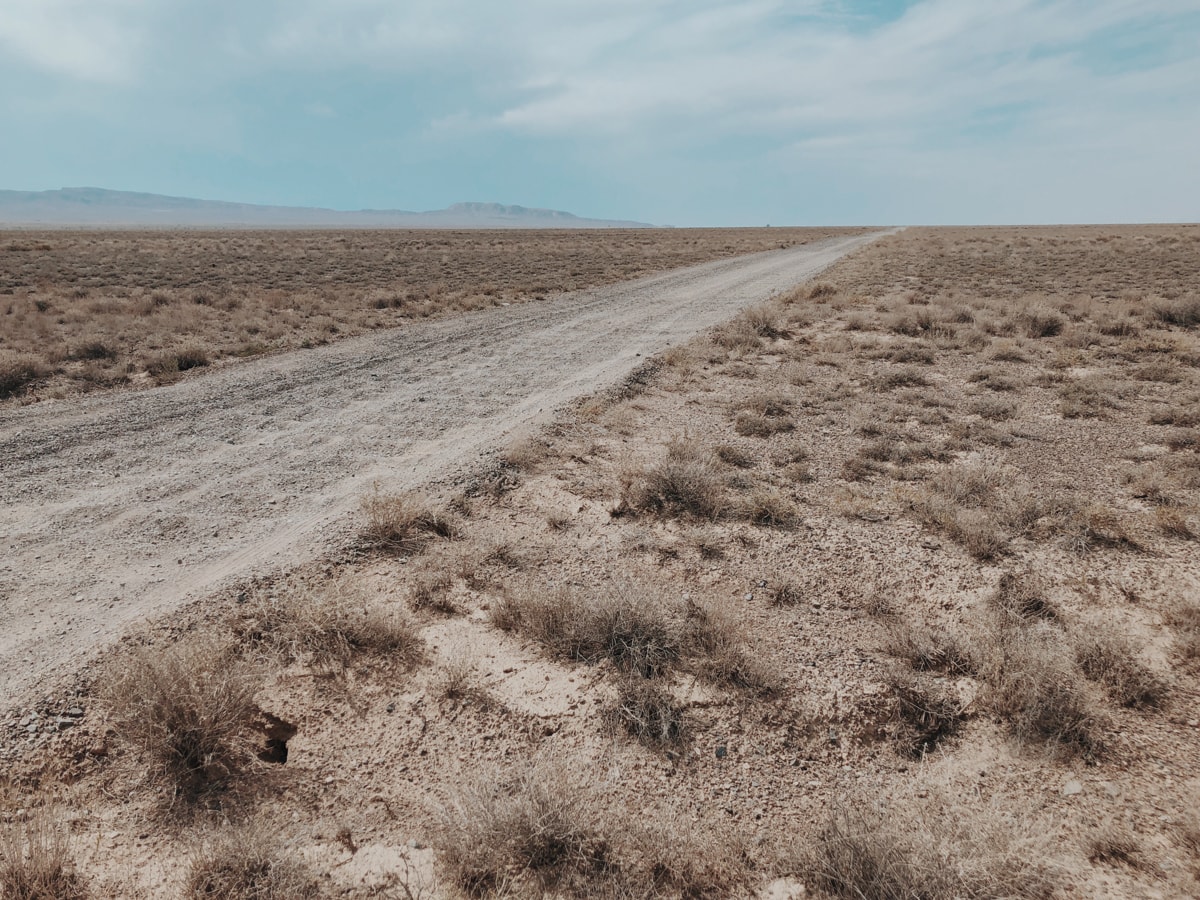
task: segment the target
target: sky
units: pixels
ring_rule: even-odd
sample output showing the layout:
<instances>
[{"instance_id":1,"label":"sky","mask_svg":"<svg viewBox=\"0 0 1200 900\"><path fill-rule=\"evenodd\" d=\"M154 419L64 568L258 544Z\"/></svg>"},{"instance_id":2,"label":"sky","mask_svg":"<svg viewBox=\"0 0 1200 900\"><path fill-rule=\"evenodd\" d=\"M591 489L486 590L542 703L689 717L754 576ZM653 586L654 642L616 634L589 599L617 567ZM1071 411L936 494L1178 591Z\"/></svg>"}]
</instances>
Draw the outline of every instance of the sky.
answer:
<instances>
[{"instance_id":1,"label":"sky","mask_svg":"<svg viewBox=\"0 0 1200 900\"><path fill-rule=\"evenodd\" d=\"M493 201L679 226L1200 221L1200 0L415 0L0 0L0 189L34 190L87 186L266 204L427 210L462 201Z\"/></svg>"}]
</instances>

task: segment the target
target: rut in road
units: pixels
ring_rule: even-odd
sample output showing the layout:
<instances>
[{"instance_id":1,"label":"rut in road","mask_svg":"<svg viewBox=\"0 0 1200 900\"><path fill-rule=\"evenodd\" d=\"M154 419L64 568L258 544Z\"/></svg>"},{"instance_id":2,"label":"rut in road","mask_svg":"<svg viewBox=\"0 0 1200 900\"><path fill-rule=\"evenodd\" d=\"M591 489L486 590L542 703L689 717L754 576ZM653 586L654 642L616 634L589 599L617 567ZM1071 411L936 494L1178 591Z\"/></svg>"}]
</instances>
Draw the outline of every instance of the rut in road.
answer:
<instances>
[{"instance_id":1,"label":"rut in road","mask_svg":"<svg viewBox=\"0 0 1200 900\"><path fill-rule=\"evenodd\" d=\"M0 696L14 703L51 673L73 669L95 650L113 641L131 623L159 615L251 573L293 565L345 540L357 505L374 481L393 489L416 487L471 465L515 430L537 423L572 399L611 385L629 373L642 359L734 315L739 309L800 283L881 233L703 264L609 287L354 338L327 347L248 362L166 387L0 411L0 679Z\"/></svg>"}]
</instances>

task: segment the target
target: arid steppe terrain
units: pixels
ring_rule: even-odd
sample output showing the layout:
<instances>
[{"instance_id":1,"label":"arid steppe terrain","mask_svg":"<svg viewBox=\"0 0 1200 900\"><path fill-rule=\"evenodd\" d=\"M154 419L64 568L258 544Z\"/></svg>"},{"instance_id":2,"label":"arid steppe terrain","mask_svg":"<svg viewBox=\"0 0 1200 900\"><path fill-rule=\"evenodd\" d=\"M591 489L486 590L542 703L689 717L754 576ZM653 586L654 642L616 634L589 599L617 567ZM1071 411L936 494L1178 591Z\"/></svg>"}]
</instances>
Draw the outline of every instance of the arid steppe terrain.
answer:
<instances>
[{"instance_id":1,"label":"arid steppe terrain","mask_svg":"<svg viewBox=\"0 0 1200 900\"><path fill-rule=\"evenodd\" d=\"M77 230L0 232L0 401L27 402L113 386L152 386L177 379L180 373L225 361L324 345L341 338L452 313L540 300L715 259L805 244L835 236L862 233L865 229L650 229L594 231L417 231Z\"/></svg>"},{"instance_id":2,"label":"arid steppe terrain","mask_svg":"<svg viewBox=\"0 0 1200 900\"><path fill-rule=\"evenodd\" d=\"M57 680L0 719L0 795L7 827L0 842L0 893L61 897L921 897L1183 897L1200 895L1200 233L1197 226L906 230L863 245L820 274L642 361L629 358L624 380L553 410L455 474L412 489L399 475L343 486L354 511L320 557L240 582L141 626L71 679ZM37 877L54 893L17 894ZM570 294L527 310L575 302Z\"/></svg>"}]
</instances>

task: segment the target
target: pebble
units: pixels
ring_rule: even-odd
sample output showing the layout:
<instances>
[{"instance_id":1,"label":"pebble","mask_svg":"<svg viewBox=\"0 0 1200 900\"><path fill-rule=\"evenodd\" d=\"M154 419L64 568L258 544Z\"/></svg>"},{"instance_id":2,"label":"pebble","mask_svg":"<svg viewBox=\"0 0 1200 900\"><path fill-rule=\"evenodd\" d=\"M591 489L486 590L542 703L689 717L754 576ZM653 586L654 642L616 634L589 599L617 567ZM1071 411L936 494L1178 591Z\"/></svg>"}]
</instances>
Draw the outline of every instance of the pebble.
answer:
<instances>
[{"instance_id":1,"label":"pebble","mask_svg":"<svg viewBox=\"0 0 1200 900\"><path fill-rule=\"evenodd\" d=\"M1082 793L1083 787L1079 781L1075 780L1069 780L1063 785L1062 793L1066 796L1074 796Z\"/></svg>"}]
</instances>

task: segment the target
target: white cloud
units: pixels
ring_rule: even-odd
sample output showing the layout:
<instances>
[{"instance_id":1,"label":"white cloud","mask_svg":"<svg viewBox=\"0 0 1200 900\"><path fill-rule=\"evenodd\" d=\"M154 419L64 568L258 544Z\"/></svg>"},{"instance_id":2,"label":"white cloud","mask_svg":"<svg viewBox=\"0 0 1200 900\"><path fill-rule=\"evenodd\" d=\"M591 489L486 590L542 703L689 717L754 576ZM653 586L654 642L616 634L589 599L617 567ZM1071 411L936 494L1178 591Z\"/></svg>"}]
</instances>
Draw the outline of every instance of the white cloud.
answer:
<instances>
[{"instance_id":1,"label":"white cloud","mask_svg":"<svg viewBox=\"0 0 1200 900\"><path fill-rule=\"evenodd\" d=\"M125 82L133 77L138 67L138 56L142 39L137 14L146 5L136 0L6 0L0 7L0 49L43 69L86 81Z\"/></svg>"}]
</instances>

